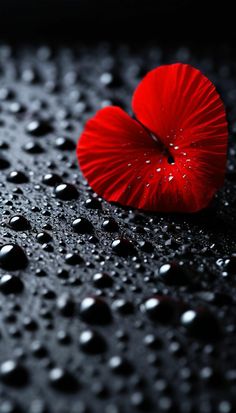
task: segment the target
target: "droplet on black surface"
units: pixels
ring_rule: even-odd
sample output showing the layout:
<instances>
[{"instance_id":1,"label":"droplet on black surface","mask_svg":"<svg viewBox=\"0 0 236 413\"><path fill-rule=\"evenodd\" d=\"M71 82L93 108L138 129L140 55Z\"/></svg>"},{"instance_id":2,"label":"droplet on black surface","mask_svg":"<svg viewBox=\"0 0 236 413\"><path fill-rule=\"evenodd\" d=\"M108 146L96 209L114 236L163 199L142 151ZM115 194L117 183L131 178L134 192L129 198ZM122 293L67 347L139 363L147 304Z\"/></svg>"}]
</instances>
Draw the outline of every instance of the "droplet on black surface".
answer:
<instances>
[{"instance_id":1,"label":"droplet on black surface","mask_svg":"<svg viewBox=\"0 0 236 413\"><path fill-rule=\"evenodd\" d=\"M99 242L98 238L96 236L92 235L91 234L88 238L88 240L91 244L95 244Z\"/></svg>"},{"instance_id":2,"label":"droplet on black surface","mask_svg":"<svg viewBox=\"0 0 236 413\"><path fill-rule=\"evenodd\" d=\"M200 310L196 311L192 310L188 310L182 314L181 319L181 323L186 329L188 333L192 336L205 340L212 340L219 339L221 335L221 328L218 319L212 313L207 310Z\"/></svg>"},{"instance_id":3,"label":"droplet on black surface","mask_svg":"<svg viewBox=\"0 0 236 413\"><path fill-rule=\"evenodd\" d=\"M8 160L2 157L0 157L0 170L2 170L6 169L10 167L10 164Z\"/></svg>"},{"instance_id":4,"label":"droplet on black surface","mask_svg":"<svg viewBox=\"0 0 236 413\"><path fill-rule=\"evenodd\" d=\"M106 231L111 232L115 232L119 230L119 227L116 221L112 218L108 218L104 220L102 224L102 228Z\"/></svg>"},{"instance_id":5,"label":"droplet on black surface","mask_svg":"<svg viewBox=\"0 0 236 413\"><path fill-rule=\"evenodd\" d=\"M26 130L28 133L37 137L39 137L47 134L51 132L52 131L52 127L51 126L48 122L40 120L33 120L27 125Z\"/></svg>"},{"instance_id":6,"label":"droplet on black surface","mask_svg":"<svg viewBox=\"0 0 236 413\"><path fill-rule=\"evenodd\" d=\"M24 231L30 229L30 224L29 222L24 216L20 215L14 215L16 216L12 216L9 221L9 226L13 229L17 231Z\"/></svg>"},{"instance_id":7,"label":"droplet on black surface","mask_svg":"<svg viewBox=\"0 0 236 413\"><path fill-rule=\"evenodd\" d=\"M38 143L33 141L30 141L26 143L23 148L25 152L29 153L30 154L40 154L44 152L44 150L42 146Z\"/></svg>"},{"instance_id":8,"label":"droplet on black surface","mask_svg":"<svg viewBox=\"0 0 236 413\"><path fill-rule=\"evenodd\" d=\"M64 151L65 150L74 150L76 146L74 142L70 139L65 137L59 137L58 139L57 137L55 144L56 148Z\"/></svg>"},{"instance_id":9,"label":"droplet on black surface","mask_svg":"<svg viewBox=\"0 0 236 413\"><path fill-rule=\"evenodd\" d=\"M116 254L120 256L127 257L131 255L135 255L135 249L133 244L132 243L132 242L125 238L117 238L119 239L115 239L112 243L112 249Z\"/></svg>"},{"instance_id":10,"label":"droplet on black surface","mask_svg":"<svg viewBox=\"0 0 236 413\"><path fill-rule=\"evenodd\" d=\"M101 75L100 79L101 83L106 86L109 87L113 88L119 87L122 85L122 81L119 73L117 72L105 72Z\"/></svg>"},{"instance_id":11,"label":"droplet on black surface","mask_svg":"<svg viewBox=\"0 0 236 413\"><path fill-rule=\"evenodd\" d=\"M56 197L62 200L67 201L75 199L79 198L78 197L78 192L74 185L67 183L63 183L56 186L55 191L55 193Z\"/></svg>"},{"instance_id":12,"label":"droplet on black surface","mask_svg":"<svg viewBox=\"0 0 236 413\"><path fill-rule=\"evenodd\" d=\"M101 288L108 288L112 286L113 284L113 279L108 274L104 273L95 273L93 277L93 283L94 283L96 287Z\"/></svg>"},{"instance_id":13,"label":"droplet on black surface","mask_svg":"<svg viewBox=\"0 0 236 413\"><path fill-rule=\"evenodd\" d=\"M71 337L69 333L63 330L59 330L57 334L57 339L60 344L65 345L69 345L71 342Z\"/></svg>"},{"instance_id":14,"label":"droplet on black surface","mask_svg":"<svg viewBox=\"0 0 236 413\"><path fill-rule=\"evenodd\" d=\"M122 314L127 315L131 314L134 312L134 308L133 304L129 301L122 298L115 300L112 305L112 308Z\"/></svg>"},{"instance_id":15,"label":"droplet on black surface","mask_svg":"<svg viewBox=\"0 0 236 413\"><path fill-rule=\"evenodd\" d=\"M9 144L6 142L2 140L0 140L0 148L1 150L5 150L9 149ZM1 126L1 122L0 120L0 124Z\"/></svg>"},{"instance_id":16,"label":"droplet on black surface","mask_svg":"<svg viewBox=\"0 0 236 413\"><path fill-rule=\"evenodd\" d=\"M171 298L167 297L159 296L153 296L145 301L141 308L148 316L151 320L163 323L169 323L175 321L176 318L177 308L176 302Z\"/></svg>"},{"instance_id":17,"label":"droplet on black surface","mask_svg":"<svg viewBox=\"0 0 236 413\"><path fill-rule=\"evenodd\" d=\"M78 385L76 378L69 372L63 369L64 368L55 367L50 371L49 376L49 380L52 387L61 392L69 393L73 393L77 391Z\"/></svg>"},{"instance_id":18,"label":"droplet on black surface","mask_svg":"<svg viewBox=\"0 0 236 413\"><path fill-rule=\"evenodd\" d=\"M19 245L15 244L4 244L0 249L0 265L3 269L10 270L19 270L24 268L27 266L28 260L26 255L24 251Z\"/></svg>"},{"instance_id":19,"label":"droplet on black surface","mask_svg":"<svg viewBox=\"0 0 236 413\"><path fill-rule=\"evenodd\" d=\"M24 105L19 102L12 102L9 107L9 111L12 113L17 114L23 113L25 110L25 109Z\"/></svg>"},{"instance_id":20,"label":"droplet on black surface","mask_svg":"<svg viewBox=\"0 0 236 413\"><path fill-rule=\"evenodd\" d=\"M101 324L101 325L110 323L112 319L112 317L110 309L107 303L102 299L97 297L89 296L90 297L85 297L82 301L80 305L80 310L79 308L81 318L86 322L92 324Z\"/></svg>"},{"instance_id":21,"label":"droplet on black surface","mask_svg":"<svg viewBox=\"0 0 236 413\"><path fill-rule=\"evenodd\" d=\"M85 202L85 206L90 209L101 209L101 203L98 199L93 197L94 198L88 198Z\"/></svg>"},{"instance_id":22,"label":"droplet on black surface","mask_svg":"<svg viewBox=\"0 0 236 413\"><path fill-rule=\"evenodd\" d=\"M87 219L83 217L78 217L80 218L75 219L72 224L74 231L81 234L89 233L93 232L93 226L91 222Z\"/></svg>"},{"instance_id":23,"label":"droplet on black surface","mask_svg":"<svg viewBox=\"0 0 236 413\"><path fill-rule=\"evenodd\" d=\"M186 269L185 267L181 266L177 263L175 262L170 262L172 263L168 263L161 266L158 273L159 278L165 283L169 285L185 285L190 283L191 281L190 275Z\"/></svg>"},{"instance_id":24,"label":"droplet on black surface","mask_svg":"<svg viewBox=\"0 0 236 413\"><path fill-rule=\"evenodd\" d=\"M133 371L133 367L129 361L123 357L119 356L113 356L109 361L109 366L114 373L121 375L130 375Z\"/></svg>"},{"instance_id":25,"label":"droplet on black surface","mask_svg":"<svg viewBox=\"0 0 236 413\"><path fill-rule=\"evenodd\" d=\"M131 396L131 403L135 408L139 410L146 411L146 412L149 410L151 406L150 401L144 393L140 391L135 391Z\"/></svg>"},{"instance_id":26,"label":"droplet on black surface","mask_svg":"<svg viewBox=\"0 0 236 413\"><path fill-rule=\"evenodd\" d=\"M24 288L24 285L21 279L20 278L10 274L4 274L0 279L0 291L5 294L17 294L22 292Z\"/></svg>"},{"instance_id":27,"label":"droplet on black surface","mask_svg":"<svg viewBox=\"0 0 236 413\"><path fill-rule=\"evenodd\" d=\"M8 174L7 179L10 182L18 184L23 183L27 183L29 180L27 176L22 172L20 171L15 170L13 171L12 171Z\"/></svg>"},{"instance_id":28,"label":"droplet on black surface","mask_svg":"<svg viewBox=\"0 0 236 413\"><path fill-rule=\"evenodd\" d=\"M161 348L163 346L162 341L153 334L149 334L144 337L144 343L147 347L155 349Z\"/></svg>"},{"instance_id":29,"label":"droplet on black surface","mask_svg":"<svg viewBox=\"0 0 236 413\"><path fill-rule=\"evenodd\" d=\"M14 91L9 88L3 87L1 87L0 92L0 100L2 100L3 101L12 99L15 96Z\"/></svg>"},{"instance_id":30,"label":"droplet on black surface","mask_svg":"<svg viewBox=\"0 0 236 413\"><path fill-rule=\"evenodd\" d=\"M43 358L47 356L48 354L47 349L41 342L36 340L31 343L31 350L33 355L38 358Z\"/></svg>"},{"instance_id":31,"label":"droplet on black surface","mask_svg":"<svg viewBox=\"0 0 236 413\"><path fill-rule=\"evenodd\" d=\"M95 330L85 330L80 334L79 341L80 348L85 352L91 354L98 354L103 353L106 349L106 343L104 339L99 333L94 331Z\"/></svg>"},{"instance_id":32,"label":"droplet on black surface","mask_svg":"<svg viewBox=\"0 0 236 413\"><path fill-rule=\"evenodd\" d=\"M148 253L152 253L154 250L154 248L152 244L151 243L151 242L144 240L146 241L141 241L139 242L139 246L141 250Z\"/></svg>"},{"instance_id":33,"label":"droplet on black surface","mask_svg":"<svg viewBox=\"0 0 236 413\"><path fill-rule=\"evenodd\" d=\"M65 262L69 265L73 265L72 266L79 264L83 262L83 260L79 254L74 252L66 254L65 258Z\"/></svg>"},{"instance_id":34,"label":"droplet on black surface","mask_svg":"<svg viewBox=\"0 0 236 413\"><path fill-rule=\"evenodd\" d=\"M21 365L17 362L13 360L8 360L4 362L3 362L0 367L0 377L3 383L10 386L15 387L24 387L28 382L28 372L25 367Z\"/></svg>"},{"instance_id":35,"label":"droplet on black surface","mask_svg":"<svg viewBox=\"0 0 236 413\"><path fill-rule=\"evenodd\" d=\"M43 231L43 232L38 233L36 236L36 240L40 243L42 244L50 242L52 239L51 235L48 233Z\"/></svg>"},{"instance_id":36,"label":"droplet on black surface","mask_svg":"<svg viewBox=\"0 0 236 413\"><path fill-rule=\"evenodd\" d=\"M56 174L50 173L48 173L43 176L42 181L44 184L49 186L54 187L62 182L62 180L60 176Z\"/></svg>"},{"instance_id":37,"label":"droplet on black surface","mask_svg":"<svg viewBox=\"0 0 236 413\"><path fill-rule=\"evenodd\" d=\"M70 317L73 316L75 309L75 304L72 298L69 294L65 293L58 297L57 302L57 307L61 314L66 317Z\"/></svg>"}]
</instances>

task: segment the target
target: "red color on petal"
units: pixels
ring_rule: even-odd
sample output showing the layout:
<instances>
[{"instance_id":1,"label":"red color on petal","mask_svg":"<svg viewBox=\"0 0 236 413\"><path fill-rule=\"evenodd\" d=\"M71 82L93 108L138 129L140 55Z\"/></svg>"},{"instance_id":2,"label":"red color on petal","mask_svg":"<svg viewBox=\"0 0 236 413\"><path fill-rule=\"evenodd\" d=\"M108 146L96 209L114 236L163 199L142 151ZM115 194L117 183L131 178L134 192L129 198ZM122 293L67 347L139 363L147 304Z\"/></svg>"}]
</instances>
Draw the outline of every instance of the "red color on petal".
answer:
<instances>
[{"instance_id":1,"label":"red color on petal","mask_svg":"<svg viewBox=\"0 0 236 413\"><path fill-rule=\"evenodd\" d=\"M117 202L121 204L147 210L167 212L195 212L207 206L215 193L223 183L226 159L227 143L227 123L223 104L213 84L199 71L188 65L176 64L160 67L150 72L139 85L134 94L133 101L133 109L139 122L132 119L123 111L115 106L100 110L86 125L78 144L77 152L82 172L93 189L107 200Z\"/></svg>"}]
</instances>

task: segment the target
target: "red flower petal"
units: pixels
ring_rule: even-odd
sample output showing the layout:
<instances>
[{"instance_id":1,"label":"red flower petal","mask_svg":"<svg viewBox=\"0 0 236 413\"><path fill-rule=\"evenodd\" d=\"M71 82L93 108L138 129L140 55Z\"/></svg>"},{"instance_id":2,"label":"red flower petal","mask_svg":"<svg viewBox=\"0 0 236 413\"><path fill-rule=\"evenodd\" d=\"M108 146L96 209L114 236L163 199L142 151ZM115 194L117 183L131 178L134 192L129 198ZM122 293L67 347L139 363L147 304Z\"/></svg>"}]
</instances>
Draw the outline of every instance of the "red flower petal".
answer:
<instances>
[{"instance_id":1,"label":"red flower petal","mask_svg":"<svg viewBox=\"0 0 236 413\"><path fill-rule=\"evenodd\" d=\"M147 196L149 193L149 189L145 184L149 183L150 175L150 165L148 161L155 158L155 162L158 162L162 155L160 150L156 143L150 136L148 132L136 121L127 115L124 111L117 107L107 107L97 112L96 116L87 122L85 129L78 143L77 152L81 170L91 186L96 192L107 200L117 202L123 205L127 205L147 209ZM150 203L150 199L148 205L148 209L152 209Z\"/></svg>"},{"instance_id":2,"label":"red flower petal","mask_svg":"<svg viewBox=\"0 0 236 413\"><path fill-rule=\"evenodd\" d=\"M132 104L135 115L160 141L167 148L176 162L173 168L174 176L178 172L179 188L183 196L186 191L195 198L195 202L183 208L187 211L196 211L208 205L213 195L223 183L225 170L228 134L226 116L223 103L212 82L208 79L198 70L189 65L177 63L177 64L162 66L148 73L134 93ZM183 183L183 176L186 182L187 186Z\"/></svg>"},{"instance_id":3,"label":"red flower petal","mask_svg":"<svg viewBox=\"0 0 236 413\"><path fill-rule=\"evenodd\" d=\"M227 124L223 104L213 84L196 69L188 65L176 64L160 67L150 72L139 85L134 95L133 102L133 109L138 119L145 127L131 118L119 108L113 107L103 109L97 113L95 117L86 123L85 129L78 143L77 151L81 169L92 188L107 200L117 202L121 204L147 210L168 212L173 211L194 212L207 206L216 191L223 183L226 158L227 142Z\"/></svg>"}]
</instances>

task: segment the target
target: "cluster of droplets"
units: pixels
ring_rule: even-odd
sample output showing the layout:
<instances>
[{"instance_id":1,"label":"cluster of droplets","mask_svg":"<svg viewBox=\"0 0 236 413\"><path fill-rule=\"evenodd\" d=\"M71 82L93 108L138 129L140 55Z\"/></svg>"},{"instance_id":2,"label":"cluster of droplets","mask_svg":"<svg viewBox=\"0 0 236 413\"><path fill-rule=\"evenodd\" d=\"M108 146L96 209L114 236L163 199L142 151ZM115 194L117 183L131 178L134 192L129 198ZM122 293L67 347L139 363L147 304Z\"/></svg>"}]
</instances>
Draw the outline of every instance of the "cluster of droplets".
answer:
<instances>
[{"instance_id":1,"label":"cluster of droplets","mask_svg":"<svg viewBox=\"0 0 236 413\"><path fill-rule=\"evenodd\" d=\"M0 187L2 207L0 233L0 314L2 322L0 332L0 413L82 413L91 412L118 413L135 411L170 413L233 413L235 406L233 394L236 371L231 353L235 340L235 323L233 311L235 292L234 280L236 271L234 228L227 224L228 215L221 208L218 215L214 209L190 217L166 216L143 213L108 204L92 193L78 170L75 152L76 138L85 120L97 109L111 103L128 104L123 90L133 89L134 77L139 78L145 67L140 55L132 54L124 47L113 53L106 44L92 50L84 47L79 54L76 49L65 48L55 51L46 46L16 54L8 47L0 48L1 71L0 104L0 166L1 180ZM153 166L153 173L145 183L147 191L152 180L166 168L166 180L173 181L171 162L166 166L161 158L157 165L153 163L151 153L145 153L142 160L144 167ZM160 63L161 50L148 47L145 53L150 66ZM181 156L189 163L187 153L180 151L171 136L171 153ZM140 159L135 159L126 167L135 168ZM117 69L117 60L123 61L123 68ZM231 184L235 185L235 178L231 172Z\"/></svg>"}]
</instances>

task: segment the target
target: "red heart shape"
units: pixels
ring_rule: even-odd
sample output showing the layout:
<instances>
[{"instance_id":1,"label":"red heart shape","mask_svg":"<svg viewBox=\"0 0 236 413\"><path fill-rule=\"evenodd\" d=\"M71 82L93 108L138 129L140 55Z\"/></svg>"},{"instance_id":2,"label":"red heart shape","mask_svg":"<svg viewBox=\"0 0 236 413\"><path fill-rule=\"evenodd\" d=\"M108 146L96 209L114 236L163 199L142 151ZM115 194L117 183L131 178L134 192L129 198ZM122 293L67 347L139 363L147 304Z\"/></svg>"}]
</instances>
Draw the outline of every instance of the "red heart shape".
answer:
<instances>
[{"instance_id":1,"label":"red heart shape","mask_svg":"<svg viewBox=\"0 0 236 413\"><path fill-rule=\"evenodd\" d=\"M91 119L86 124L77 146L77 155L82 172L94 191L108 201L145 210L167 212L195 212L207 206L216 192L223 184L225 171L228 133L225 110L223 103L212 82L198 70L189 65L178 63L170 65L161 66L149 72L138 86L133 96L132 107L137 120L133 119L118 107L109 107L102 109Z\"/></svg>"}]
</instances>

